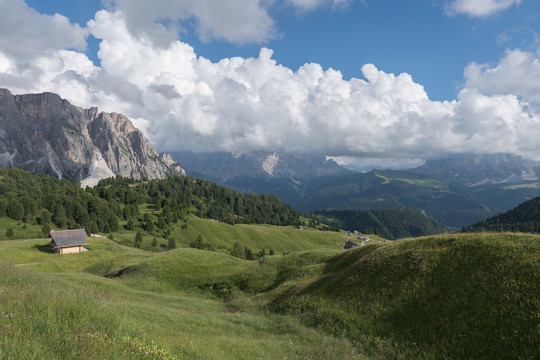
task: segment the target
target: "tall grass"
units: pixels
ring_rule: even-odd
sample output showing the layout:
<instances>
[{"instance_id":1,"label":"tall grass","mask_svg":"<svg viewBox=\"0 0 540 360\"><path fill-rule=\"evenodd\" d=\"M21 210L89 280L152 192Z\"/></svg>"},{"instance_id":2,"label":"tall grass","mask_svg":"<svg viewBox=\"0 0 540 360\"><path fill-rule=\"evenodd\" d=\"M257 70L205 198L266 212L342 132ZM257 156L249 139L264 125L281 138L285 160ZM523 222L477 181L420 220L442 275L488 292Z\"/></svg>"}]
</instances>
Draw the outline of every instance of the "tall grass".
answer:
<instances>
[{"instance_id":1,"label":"tall grass","mask_svg":"<svg viewBox=\"0 0 540 360\"><path fill-rule=\"evenodd\" d=\"M146 253L140 250L120 246L107 239L91 239L90 252L63 256L45 253L35 249L31 240L0 242L0 253L4 255L7 248L25 267L3 264L0 268L0 282L2 289L0 296L0 359L135 359L139 358L226 359L310 359L339 357L345 359L362 358L348 340L336 338L302 325L294 317L271 314L251 303L250 297L235 289L232 300L228 301L207 287L200 288L199 284L211 284L219 278L236 286L236 275L245 270L254 274L262 265L256 261L243 261L228 255L192 249L180 249L165 253ZM111 262L113 268L119 264L133 266L134 273L110 278L101 277ZM201 261L199 272L190 273L190 266ZM36 246L44 240L34 240ZM185 282L179 287L176 281Z\"/></svg>"},{"instance_id":2,"label":"tall grass","mask_svg":"<svg viewBox=\"0 0 540 360\"><path fill-rule=\"evenodd\" d=\"M0 263L0 359L7 359L164 359L172 358L167 350L159 347L154 343L147 341L136 332L120 327L117 315L101 304L98 295L75 289L42 274L37 274L18 269L11 265Z\"/></svg>"},{"instance_id":3,"label":"tall grass","mask_svg":"<svg viewBox=\"0 0 540 360\"><path fill-rule=\"evenodd\" d=\"M271 306L274 311L297 315L308 325L323 329L337 336L345 336L366 353L379 358L476 359L531 359L540 356L540 260L540 237L515 234L481 234L477 235L449 235L404 241L389 245L374 245L346 252L327 263L324 276L307 284L297 285L278 295Z\"/></svg>"}]
</instances>

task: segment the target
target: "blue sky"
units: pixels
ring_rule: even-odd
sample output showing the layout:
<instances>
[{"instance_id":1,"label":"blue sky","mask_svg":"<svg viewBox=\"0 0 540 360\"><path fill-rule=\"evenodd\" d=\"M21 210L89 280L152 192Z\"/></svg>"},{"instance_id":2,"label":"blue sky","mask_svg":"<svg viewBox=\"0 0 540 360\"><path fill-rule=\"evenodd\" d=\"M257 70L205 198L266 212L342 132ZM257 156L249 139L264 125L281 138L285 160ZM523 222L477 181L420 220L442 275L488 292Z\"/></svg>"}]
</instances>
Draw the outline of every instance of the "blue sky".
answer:
<instances>
[{"instance_id":1,"label":"blue sky","mask_svg":"<svg viewBox=\"0 0 540 360\"><path fill-rule=\"evenodd\" d=\"M102 110L126 113L160 150L235 151L265 150L325 154L350 162L394 165L415 163L457 152L487 153L508 152L534 158L540 122L537 112L540 102L540 23L540 2L532 0L237 0L222 2L211 0L109 0L63 1L15 0L0 3L0 54L0 85L16 92L54 91L80 106L98 105ZM21 25L21 34L12 32L10 21Z\"/></svg>"}]
</instances>

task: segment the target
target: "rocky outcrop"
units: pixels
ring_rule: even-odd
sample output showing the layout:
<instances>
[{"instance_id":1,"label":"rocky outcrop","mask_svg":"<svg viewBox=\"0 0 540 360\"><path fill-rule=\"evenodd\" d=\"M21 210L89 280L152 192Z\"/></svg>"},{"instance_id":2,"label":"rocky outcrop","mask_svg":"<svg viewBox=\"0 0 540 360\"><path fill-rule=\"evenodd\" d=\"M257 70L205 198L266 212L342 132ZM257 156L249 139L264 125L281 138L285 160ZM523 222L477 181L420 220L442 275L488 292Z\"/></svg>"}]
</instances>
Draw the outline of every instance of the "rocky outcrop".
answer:
<instances>
[{"instance_id":1,"label":"rocky outcrop","mask_svg":"<svg viewBox=\"0 0 540 360\"><path fill-rule=\"evenodd\" d=\"M129 119L121 114L100 112L96 108L84 109L73 105L53 93L18 95L14 96L9 90L0 89L0 166L24 168L34 173L43 172L81 182L82 186L95 185L99 179L116 175L121 175L126 177L156 179L172 175L185 175L183 168L167 154L159 154L141 131L135 128Z\"/></svg>"}]
</instances>

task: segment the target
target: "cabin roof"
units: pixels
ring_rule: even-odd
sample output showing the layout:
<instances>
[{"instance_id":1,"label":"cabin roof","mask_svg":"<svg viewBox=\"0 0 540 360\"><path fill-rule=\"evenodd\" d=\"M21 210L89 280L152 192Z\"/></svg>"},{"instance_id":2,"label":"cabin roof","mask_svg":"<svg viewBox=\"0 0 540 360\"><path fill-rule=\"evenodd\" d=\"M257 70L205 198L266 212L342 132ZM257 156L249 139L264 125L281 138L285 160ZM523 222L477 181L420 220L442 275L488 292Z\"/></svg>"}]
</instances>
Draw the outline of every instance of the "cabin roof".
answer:
<instances>
[{"instance_id":1,"label":"cabin roof","mask_svg":"<svg viewBox=\"0 0 540 360\"><path fill-rule=\"evenodd\" d=\"M66 247L82 245L88 244L86 242L86 233L84 229L76 229L74 230L50 231L49 236L52 240L55 243L56 247Z\"/></svg>"}]
</instances>

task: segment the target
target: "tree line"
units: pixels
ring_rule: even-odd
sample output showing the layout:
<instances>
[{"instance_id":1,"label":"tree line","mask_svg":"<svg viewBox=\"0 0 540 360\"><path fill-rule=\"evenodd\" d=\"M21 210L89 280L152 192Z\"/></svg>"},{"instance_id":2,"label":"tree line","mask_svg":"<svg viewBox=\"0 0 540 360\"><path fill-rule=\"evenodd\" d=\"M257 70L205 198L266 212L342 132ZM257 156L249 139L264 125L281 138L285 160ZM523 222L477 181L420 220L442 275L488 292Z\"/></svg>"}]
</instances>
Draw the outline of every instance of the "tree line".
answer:
<instances>
[{"instance_id":1,"label":"tree line","mask_svg":"<svg viewBox=\"0 0 540 360\"><path fill-rule=\"evenodd\" d=\"M500 214L468 226L462 229L463 232L515 232L540 233L540 196L527 201L521 204L515 208L505 213Z\"/></svg>"},{"instance_id":2,"label":"tree line","mask_svg":"<svg viewBox=\"0 0 540 360\"><path fill-rule=\"evenodd\" d=\"M273 195L264 195L242 194L219 186L204 180L195 179L191 177L171 177L161 180L136 180L119 176L102 180L93 188L81 189L77 184L45 174L32 174L25 170L14 168L8 169L0 168L0 217L7 217L27 223L41 224L44 235L53 227L65 229L84 228L90 233L107 233L119 231L119 219L126 220L128 229L138 226L149 232L157 228L165 228L172 223L191 214L204 218L214 219L231 224L248 223L279 225L298 225L300 214ZM153 207L159 215L157 222L146 212L141 219L139 207L146 204Z\"/></svg>"},{"instance_id":3,"label":"tree line","mask_svg":"<svg viewBox=\"0 0 540 360\"><path fill-rule=\"evenodd\" d=\"M310 218L319 220L336 228L341 228L350 231L357 231L368 234L375 234L390 240L402 238L413 237L442 233L448 230L447 227L426 216L416 209L408 208L402 208L398 209L368 210L346 210L320 211L310 214Z\"/></svg>"}]
</instances>

